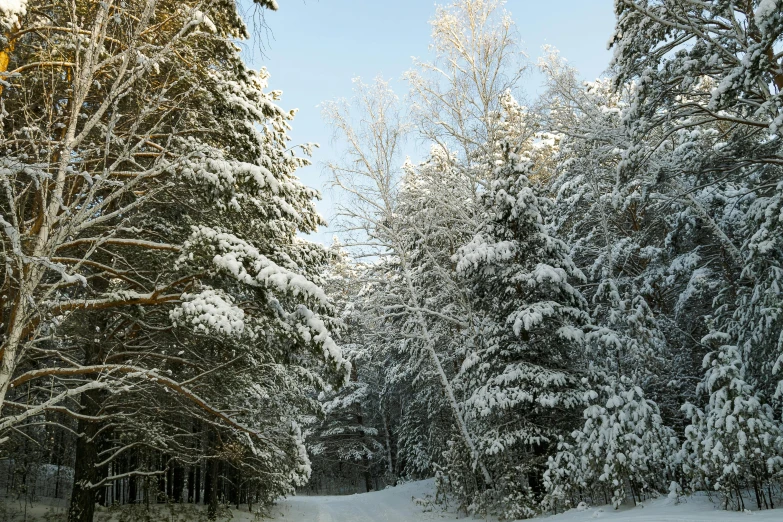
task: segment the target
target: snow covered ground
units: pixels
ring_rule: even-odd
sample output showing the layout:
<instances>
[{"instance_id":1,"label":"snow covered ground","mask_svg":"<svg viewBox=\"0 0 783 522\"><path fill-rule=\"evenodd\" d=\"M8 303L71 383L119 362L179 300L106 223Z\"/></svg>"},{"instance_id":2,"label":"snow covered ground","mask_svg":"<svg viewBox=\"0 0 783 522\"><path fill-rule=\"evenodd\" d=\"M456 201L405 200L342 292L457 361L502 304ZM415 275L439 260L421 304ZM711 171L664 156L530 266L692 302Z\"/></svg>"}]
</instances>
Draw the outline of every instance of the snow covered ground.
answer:
<instances>
[{"instance_id":1,"label":"snow covered ground","mask_svg":"<svg viewBox=\"0 0 783 522\"><path fill-rule=\"evenodd\" d=\"M618 522L732 522L738 521L755 522L783 522L783 509L779 509L760 511L748 511L744 513L732 512L723 510L709 499L704 493L689 497L684 497L679 504L665 497L646 502L637 507L614 510L611 506L591 507L580 511L575 509L562 514L543 518L548 522L578 522L600 520Z\"/></svg>"},{"instance_id":2,"label":"snow covered ground","mask_svg":"<svg viewBox=\"0 0 783 522\"><path fill-rule=\"evenodd\" d=\"M434 485L432 479L408 484L378 492L343 496L314 496L292 497L280 502L275 508L273 520L291 522L411 522L442 520L457 520L461 518L452 513L446 513L438 506L432 506L431 500L434 495ZM779 522L783 521L783 509L740 513L723 511L704 494L683 498L679 504L665 497L647 502L640 506L615 510L610 506L592 507L582 510L575 509L565 513L539 519L548 522L578 522L600 520L619 522ZM240 518L236 520L252 520Z\"/></svg>"},{"instance_id":3,"label":"snow covered ground","mask_svg":"<svg viewBox=\"0 0 783 522\"><path fill-rule=\"evenodd\" d=\"M442 506L434 505L434 484L432 479L405 484L378 492L340 496L296 496L283 500L272 509L272 522L409 522L465 520L465 518L444 510ZM613 510L610 506L590 507L553 516L538 518L538 522L590 522L594 521L629 522L783 522L783 509L739 513L723 511L704 494L683 498L679 504L665 497L647 502L642 506ZM64 520L66 501L45 501L38 502L26 510L27 520ZM0 511L0 522L25 520L23 506L6 504L6 508L14 507L14 513ZM259 518L245 510L234 511L234 522L261 522ZM155 508L162 513L160 520L187 520L187 513L182 512L172 519L160 506ZM95 517L98 522L107 522L117 520L111 514L101 512Z\"/></svg>"},{"instance_id":4,"label":"snow covered ground","mask_svg":"<svg viewBox=\"0 0 783 522\"><path fill-rule=\"evenodd\" d=\"M433 505L434 491L433 479L405 484L378 492L341 496L298 496L282 500L273 510L273 521L298 522L411 522L442 520L457 520L461 518L452 513L444 512L441 506Z\"/></svg>"}]
</instances>

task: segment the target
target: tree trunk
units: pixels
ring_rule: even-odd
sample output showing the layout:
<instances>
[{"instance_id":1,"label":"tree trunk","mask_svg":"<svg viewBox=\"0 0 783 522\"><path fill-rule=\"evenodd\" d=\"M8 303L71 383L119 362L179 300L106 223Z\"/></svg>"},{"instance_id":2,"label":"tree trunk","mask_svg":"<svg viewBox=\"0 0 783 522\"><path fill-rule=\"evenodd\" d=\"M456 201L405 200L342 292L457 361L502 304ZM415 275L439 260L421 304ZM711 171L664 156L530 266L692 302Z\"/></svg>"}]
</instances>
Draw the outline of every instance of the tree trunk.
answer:
<instances>
[{"instance_id":1,"label":"tree trunk","mask_svg":"<svg viewBox=\"0 0 783 522\"><path fill-rule=\"evenodd\" d=\"M485 485L489 486L493 485L492 477L484 464L468 429L461 410L454 394L453 388L444 370L439 358L425 318L419 306L419 298L412 281L407 266L403 265L407 286L416 309L415 315L420 328L426 350L429 354L434 367L439 377L459 430L462 439L471 455L473 467L478 467L482 473Z\"/></svg>"},{"instance_id":2,"label":"tree trunk","mask_svg":"<svg viewBox=\"0 0 783 522\"><path fill-rule=\"evenodd\" d=\"M122 504L122 480L118 480L114 482L112 503ZM112 466L115 471L111 474L117 475L125 471L127 471L124 458L121 458Z\"/></svg>"},{"instance_id":3,"label":"tree trunk","mask_svg":"<svg viewBox=\"0 0 783 522\"><path fill-rule=\"evenodd\" d=\"M183 466L176 461L173 465L172 482L172 497L175 503L183 503L183 495L182 495L185 485L185 471Z\"/></svg>"},{"instance_id":4,"label":"tree trunk","mask_svg":"<svg viewBox=\"0 0 783 522\"><path fill-rule=\"evenodd\" d=\"M219 464L218 459L213 459L209 461L208 466L207 478L211 484L208 496L205 490L205 501L208 501L208 520L216 520L218 508L218 486Z\"/></svg>"},{"instance_id":5,"label":"tree trunk","mask_svg":"<svg viewBox=\"0 0 783 522\"><path fill-rule=\"evenodd\" d=\"M100 505L106 507L108 504L109 496L111 485L104 485L96 490L95 495L95 502ZM109 464L106 464L96 469L96 483L105 480L109 475ZM96 460L98 453L106 449L106 434L104 433L98 436L95 441L96 447Z\"/></svg>"},{"instance_id":6,"label":"tree trunk","mask_svg":"<svg viewBox=\"0 0 783 522\"><path fill-rule=\"evenodd\" d=\"M187 496L187 503L194 503L195 499L195 482L196 478L195 470L195 466L191 465L189 468L187 482L188 483L187 487L188 491Z\"/></svg>"},{"instance_id":7,"label":"tree trunk","mask_svg":"<svg viewBox=\"0 0 783 522\"><path fill-rule=\"evenodd\" d=\"M62 430L58 430L58 443L56 449L56 459L57 471L55 485L54 498L60 498L60 486L61 472L63 453L63 434Z\"/></svg>"},{"instance_id":8,"label":"tree trunk","mask_svg":"<svg viewBox=\"0 0 783 522\"><path fill-rule=\"evenodd\" d=\"M167 465L165 461L165 457L159 454L157 457L158 464L157 466L157 470L162 472L157 477L157 484L156 503L160 503L167 500L166 493L166 479Z\"/></svg>"},{"instance_id":9,"label":"tree trunk","mask_svg":"<svg viewBox=\"0 0 783 522\"><path fill-rule=\"evenodd\" d=\"M80 435L76 442L74 477L74 483L68 513L68 522L93 522L96 497L96 489L91 486L98 482L99 473L95 465L98 461L98 444L96 439L99 426L94 422L81 418L78 422L78 431ZM94 416L99 412L103 394L101 390L89 390L82 394L81 401L81 413L86 416Z\"/></svg>"},{"instance_id":10,"label":"tree trunk","mask_svg":"<svg viewBox=\"0 0 783 522\"><path fill-rule=\"evenodd\" d=\"M531 449L532 457L531 459L532 463L531 469L528 473L528 482L533 493L536 499L541 499L546 494L543 477L546 470L545 463L545 458L547 454L546 447L542 444L533 444Z\"/></svg>"},{"instance_id":11,"label":"tree trunk","mask_svg":"<svg viewBox=\"0 0 783 522\"><path fill-rule=\"evenodd\" d=\"M137 499L137 490L138 478L134 476L128 477L128 504L135 504ZM136 451L131 450L130 454L128 458L128 463L129 469L137 469L138 457Z\"/></svg>"},{"instance_id":12,"label":"tree trunk","mask_svg":"<svg viewBox=\"0 0 783 522\"><path fill-rule=\"evenodd\" d=\"M382 413L382 418L384 427L385 439L385 447L387 455L387 463L389 476L393 481L393 486L397 486L397 477L395 472L396 468L395 457L392 451L392 447L391 434L389 429L387 411L384 409Z\"/></svg>"},{"instance_id":13,"label":"tree trunk","mask_svg":"<svg viewBox=\"0 0 783 522\"><path fill-rule=\"evenodd\" d=\"M238 510L241 502L241 471L238 467L235 470L233 483L230 485L233 497L232 504L233 502Z\"/></svg>"},{"instance_id":14,"label":"tree trunk","mask_svg":"<svg viewBox=\"0 0 783 522\"><path fill-rule=\"evenodd\" d=\"M364 470L363 472L365 484L366 492L369 492L373 490L372 483L372 478L370 472L368 459L365 454L362 458L362 465Z\"/></svg>"},{"instance_id":15,"label":"tree trunk","mask_svg":"<svg viewBox=\"0 0 783 522\"><path fill-rule=\"evenodd\" d=\"M363 452L362 457L362 466L366 491L369 492L372 490L372 485L369 466L369 460L367 457L366 452ZM362 439L363 445L366 445L366 436L363 429L364 425L361 404L356 404L356 419L358 426L360 426L362 430ZM352 369L353 377L354 380L358 380L357 367L355 364Z\"/></svg>"},{"instance_id":16,"label":"tree trunk","mask_svg":"<svg viewBox=\"0 0 783 522\"><path fill-rule=\"evenodd\" d=\"M203 501L207 506L210 502L213 486L213 475L211 471L211 461L204 461L204 497Z\"/></svg>"},{"instance_id":17,"label":"tree trunk","mask_svg":"<svg viewBox=\"0 0 783 522\"><path fill-rule=\"evenodd\" d=\"M173 475L174 471L174 463L169 460L171 459L167 456L163 458L166 462L166 501L167 503L174 498L174 479Z\"/></svg>"},{"instance_id":18,"label":"tree trunk","mask_svg":"<svg viewBox=\"0 0 783 522\"><path fill-rule=\"evenodd\" d=\"M201 462L195 468L194 498L194 504L197 504L201 502L201 481L202 481L201 477L202 473L201 468ZM206 483L204 487L206 492Z\"/></svg>"}]
</instances>

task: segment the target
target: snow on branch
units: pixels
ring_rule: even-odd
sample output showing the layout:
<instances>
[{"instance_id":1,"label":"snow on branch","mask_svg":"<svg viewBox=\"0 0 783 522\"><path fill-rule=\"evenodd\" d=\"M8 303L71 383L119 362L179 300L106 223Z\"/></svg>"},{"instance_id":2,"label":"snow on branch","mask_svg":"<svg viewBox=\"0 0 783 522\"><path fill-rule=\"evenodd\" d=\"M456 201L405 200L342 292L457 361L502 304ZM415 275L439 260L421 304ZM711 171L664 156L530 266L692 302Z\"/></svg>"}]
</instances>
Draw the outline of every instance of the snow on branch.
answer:
<instances>
[{"instance_id":1,"label":"snow on branch","mask_svg":"<svg viewBox=\"0 0 783 522\"><path fill-rule=\"evenodd\" d=\"M325 306L329 305L329 300L323 289L305 277L280 266L263 254L254 246L235 235L205 226L200 226L192 228L192 234L184 246L184 252L177 263L184 263L192 259L192 252L200 247L213 255L211 262L217 270L228 274L241 283L264 288L295 296L301 296L315 300L318 305Z\"/></svg>"},{"instance_id":2,"label":"snow on branch","mask_svg":"<svg viewBox=\"0 0 783 522\"><path fill-rule=\"evenodd\" d=\"M232 296L213 288L206 287L196 294L184 293L182 297L182 301L178 307L170 311L169 315L176 327L178 319L189 322L197 331L205 333L214 332L230 336L239 336L247 331L253 339L255 335L253 331L245 327L245 311L234 304Z\"/></svg>"}]
</instances>

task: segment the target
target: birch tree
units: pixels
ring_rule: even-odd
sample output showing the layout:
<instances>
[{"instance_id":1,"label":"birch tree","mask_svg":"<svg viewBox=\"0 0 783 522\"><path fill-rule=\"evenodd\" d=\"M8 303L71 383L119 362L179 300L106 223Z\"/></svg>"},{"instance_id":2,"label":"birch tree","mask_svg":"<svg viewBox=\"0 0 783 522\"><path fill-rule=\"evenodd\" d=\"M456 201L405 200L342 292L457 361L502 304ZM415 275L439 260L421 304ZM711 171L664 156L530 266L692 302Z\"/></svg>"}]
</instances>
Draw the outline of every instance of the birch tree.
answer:
<instances>
[{"instance_id":1,"label":"birch tree","mask_svg":"<svg viewBox=\"0 0 783 522\"><path fill-rule=\"evenodd\" d=\"M337 136L347 142L345 164L329 164L334 186L342 190L349 199L338 210L345 232L357 235L346 246L365 249L364 254L392 260L398 270L399 282L398 293L390 296L384 312L404 316L411 328L417 344L427 356L446 398L462 442L468 450L474 463L481 471L487 486L493 482L479 455L450 380L443 366L433 333L430 318L436 317L456 325L465 325L465 320L430 308L422 295L421 276L417 273L410 255L410 243L419 239L428 240L406 225L400 206L400 147L408 129L396 97L385 82L379 79L371 87L356 81L356 101L361 120L357 126L346 103L331 103L324 108L325 117L333 124Z\"/></svg>"},{"instance_id":2,"label":"birch tree","mask_svg":"<svg viewBox=\"0 0 783 522\"><path fill-rule=\"evenodd\" d=\"M497 137L501 95L508 91L519 98L519 83L528 68L527 58L519 46L520 38L510 14L504 8L505 2L501 0L459 0L449 4L436 6L436 15L431 21L432 31L430 47L435 56L433 61L415 60L414 67L404 75L410 86L411 110L417 133L426 141L440 148L443 154L457 154L460 167L470 172L473 168L484 169L492 154L492 145ZM481 183L482 170L473 173L473 181Z\"/></svg>"}]
</instances>

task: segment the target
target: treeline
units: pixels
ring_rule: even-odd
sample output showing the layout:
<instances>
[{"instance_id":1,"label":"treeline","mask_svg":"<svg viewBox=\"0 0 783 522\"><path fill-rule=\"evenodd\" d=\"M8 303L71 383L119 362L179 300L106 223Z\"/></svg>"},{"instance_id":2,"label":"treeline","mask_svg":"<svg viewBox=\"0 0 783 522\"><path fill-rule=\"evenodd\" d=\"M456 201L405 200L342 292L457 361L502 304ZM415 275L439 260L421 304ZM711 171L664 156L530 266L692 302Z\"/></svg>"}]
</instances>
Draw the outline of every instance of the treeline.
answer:
<instances>
[{"instance_id":1,"label":"treeline","mask_svg":"<svg viewBox=\"0 0 783 522\"><path fill-rule=\"evenodd\" d=\"M520 80L531 66L519 49L513 21L498 0L460 0L439 8L432 23L434 62L418 62L406 76L411 93L401 101L384 81L357 85L354 100L326 105L325 114L344 150L341 161L328 166L340 195L344 259L331 265L337 308L348 328L343 339L353 369L349 385L320 397L328 415L307 428L315 475L367 488L410 477L436 476L440 491L457 499L461 510L513 519L588 503L636 502L660 494L678 495L699 490L716 492L727 509L778 507L783 483L783 301L783 233L780 225L783 208L783 4L774 0L617 0L613 60L606 77L587 84L552 48L535 65L545 78L545 94L521 104ZM431 150L420 163L403 160L414 140Z\"/></svg>"},{"instance_id":2,"label":"treeline","mask_svg":"<svg viewBox=\"0 0 783 522\"><path fill-rule=\"evenodd\" d=\"M92 521L96 504L203 503L212 519L224 503L266 505L306 482L311 471L298 420L321 411L314 390L344 382L351 370L330 334L334 326L333 307L320 285L331 254L325 248L297 238L324 223L313 206L318 193L300 184L294 172L308 163L307 150L292 146L287 134L294 114L278 107L279 92L267 89L268 73L247 68L236 42L250 36L233 0L63 0L55 2L20 0L0 4L0 235L2 242L0 365L0 496L29 504L39 491L69 499L68 521ZM273 0L256 0L254 9L278 8Z\"/></svg>"}]
</instances>

